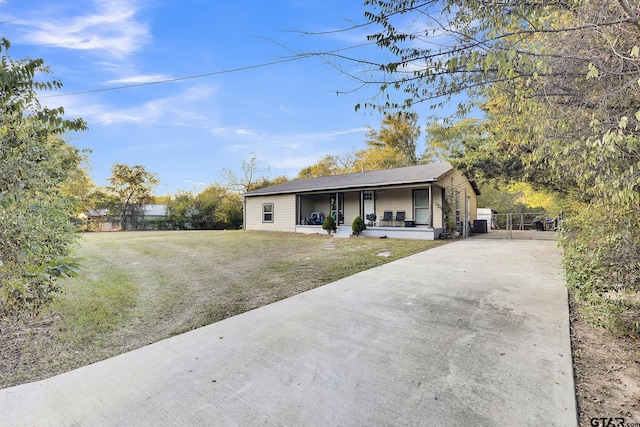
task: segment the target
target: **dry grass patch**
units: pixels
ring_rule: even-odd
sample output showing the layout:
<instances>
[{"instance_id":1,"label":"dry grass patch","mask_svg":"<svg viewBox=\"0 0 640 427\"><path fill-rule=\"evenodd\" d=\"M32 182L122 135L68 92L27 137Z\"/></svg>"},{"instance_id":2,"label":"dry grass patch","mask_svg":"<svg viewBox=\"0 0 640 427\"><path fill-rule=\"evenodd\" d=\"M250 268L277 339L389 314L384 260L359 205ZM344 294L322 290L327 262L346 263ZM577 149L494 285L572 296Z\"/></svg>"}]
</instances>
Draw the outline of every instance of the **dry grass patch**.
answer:
<instances>
[{"instance_id":1,"label":"dry grass patch","mask_svg":"<svg viewBox=\"0 0 640 427\"><path fill-rule=\"evenodd\" d=\"M439 242L387 239L337 239L322 235L236 231L192 231L188 232L145 232L85 234L78 251L83 269L79 277L68 279L61 283L64 291L45 318L27 325L0 325L0 336L4 345L0 365L0 388L47 377L125 352L148 344L289 297L361 271L443 244ZM388 252L389 256L376 256L382 252Z\"/></svg>"}]
</instances>

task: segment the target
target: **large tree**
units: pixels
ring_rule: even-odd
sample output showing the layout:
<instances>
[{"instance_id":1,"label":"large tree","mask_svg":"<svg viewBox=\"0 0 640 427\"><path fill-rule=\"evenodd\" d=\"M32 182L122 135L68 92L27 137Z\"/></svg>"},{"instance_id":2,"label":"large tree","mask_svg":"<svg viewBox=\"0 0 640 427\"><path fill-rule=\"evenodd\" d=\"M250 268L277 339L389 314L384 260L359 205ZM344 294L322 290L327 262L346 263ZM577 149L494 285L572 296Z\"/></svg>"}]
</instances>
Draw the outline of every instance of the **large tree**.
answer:
<instances>
[{"instance_id":1,"label":"large tree","mask_svg":"<svg viewBox=\"0 0 640 427\"><path fill-rule=\"evenodd\" d=\"M421 132L420 128L417 123L418 119L417 113L409 112L400 112L395 114L388 114L383 118L379 131L369 127L366 142L369 148L380 150L387 150L397 155L399 163L398 166L408 166L417 164L416 145Z\"/></svg>"},{"instance_id":2,"label":"large tree","mask_svg":"<svg viewBox=\"0 0 640 427\"><path fill-rule=\"evenodd\" d=\"M512 176L564 191L579 186L589 197L599 193L629 201L640 201L637 149L635 143L640 133L640 85L640 44L638 40L640 7L625 0L553 1L433 0L365 0L365 17L371 30L368 39L385 52L384 56L353 55L347 58L342 51L320 53L343 70L358 64L358 74L351 75L361 84L377 86L382 96L364 105L386 111L411 108L419 103L446 104L455 95L464 94L467 101L460 106L463 113L480 104L489 119L492 148L500 158L510 159ZM603 147L600 157L591 154Z\"/></svg>"},{"instance_id":3,"label":"large tree","mask_svg":"<svg viewBox=\"0 0 640 427\"><path fill-rule=\"evenodd\" d=\"M464 101L457 110L462 115L479 106L486 120L481 139L468 139L456 149L467 166L483 173L497 173L504 179L525 181L535 187L554 191L580 207L565 224L565 266L569 283L586 295L607 300L604 312L633 307L632 300L612 296L611 291L640 291L640 271L637 260L640 256L640 67L640 4L623 0L444 0L365 0L367 25L355 25L354 29L368 28L368 40L384 52L353 54L354 50L337 50L317 53L344 72L357 69L351 76L361 85L378 87L381 96L363 105L387 112L414 108L418 104L444 105L460 94ZM628 317L624 326L640 331L636 307L635 316Z\"/></svg>"},{"instance_id":4,"label":"large tree","mask_svg":"<svg viewBox=\"0 0 640 427\"><path fill-rule=\"evenodd\" d=\"M130 166L125 164L115 163L112 167L112 176L108 179L111 185L107 187L108 192L116 198L112 199L116 202L109 206L110 214L114 219L119 220L124 231L128 231L137 227L144 216L144 205L150 203L153 197L153 190L159 181L156 174L148 171L141 165Z\"/></svg>"},{"instance_id":5,"label":"large tree","mask_svg":"<svg viewBox=\"0 0 640 427\"><path fill-rule=\"evenodd\" d=\"M11 44L4 38L0 40L2 56L0 67L0 296L0 319L28 313L36 314L46 307L58 289L56 278L71 271L64 259L69 253L75 238L73 218L76 208L76 200L63 194L62 187L69 176L76 172L82 159L78 150L64 141L63 136L66 131L84 129L86 125L81 119L71 120L64 119L62 108L50 109L41 105L36 96L37 91L62 87L59 81L39 80L49 72L42 59L12 60L7 52Z\"/></svg>"},{"instance_id":6,"label":"large tree","mask_svg":"<svg viewBox=\"0 0 640 427\"><path fill-rule=\"evenodd\" d=\"M417 144L421 131L418 123L418 115L413 112L402 112L394 114L388 114L382 120L379 130L369 127L366 136L366 148L355 152L341 155L327 155L323 157L315 164L301 170L296 178L303 179L325 176L358 172L365 170L376 170L416 165L419 161L417 153Z\"/></svg>"}]
</instances>

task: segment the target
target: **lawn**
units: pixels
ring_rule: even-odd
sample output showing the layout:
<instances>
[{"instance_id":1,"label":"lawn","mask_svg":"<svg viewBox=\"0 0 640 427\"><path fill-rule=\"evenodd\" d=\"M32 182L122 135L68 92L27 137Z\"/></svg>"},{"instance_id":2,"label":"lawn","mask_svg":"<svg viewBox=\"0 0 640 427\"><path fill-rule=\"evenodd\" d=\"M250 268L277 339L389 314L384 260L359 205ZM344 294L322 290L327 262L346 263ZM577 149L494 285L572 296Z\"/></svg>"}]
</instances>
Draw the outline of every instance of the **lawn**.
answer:
<instances>
[{"instance_id":1,"label":"lawn","mask_svg":"<svg viewBox=\"0 0 640 427\"><path fill-rule=\"evenodd\" d=\"M353 274L443 244L438 242L391 239L339 239L321 235L240 231L91 233L83 235L77 252L82 268L79 276L61 282L64 293L59 296L50 311L40 320L22 328L0 327L4 349L0 361L0 388L44 378L123 353L160 340L291 296Z\"/></svg>"}]
</instances>

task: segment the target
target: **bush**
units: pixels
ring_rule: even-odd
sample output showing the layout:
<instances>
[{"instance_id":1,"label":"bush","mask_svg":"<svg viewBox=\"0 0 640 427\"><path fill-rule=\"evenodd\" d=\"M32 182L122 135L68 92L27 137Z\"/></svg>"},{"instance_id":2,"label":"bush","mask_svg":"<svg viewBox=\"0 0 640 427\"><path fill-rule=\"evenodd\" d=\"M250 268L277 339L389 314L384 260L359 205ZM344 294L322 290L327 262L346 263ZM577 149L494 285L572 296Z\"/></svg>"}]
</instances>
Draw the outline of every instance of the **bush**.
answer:
<instances>
[{"instance_id":1,"label":"bush","mask_svg":"<svg viewBox=\"0 0 640 427\"><path fill-rule=\"evenodd\" d=\"M327 231L328 234L331 234L333 232L337 231L337 227L335 221L331 215L330 215L325 218L325 219L322 225L322 228Z\"/></svg>"},{"instance_id":2,"label":"bush","mask_svg":"<svg viewBox=\"0 0 640 427\"><path fill-rule=\"evenodd\" d=\"M587 206L576 215L563 221L560 241L565 253L563 264L567 284L575 293L576 299L586 302L581 311L588 323L605 328L619 335L631 334L636 335L640 333L640 303L636 295L640 290L640 226L639 222L640 210L637 206L615 206L616 214L612 213L613 206L592 204Z\"/></svg>"},{"instance_id":3,"label":"bush","mask_svg":"<svg viewBox=\"0 0 640 427\"><path fill-rule=\"evenodd\" d=\"M361 217L357 216L354 220L352 224L352 230L353 234L358 235L360 235L362 231L366 229L366 227L365 223Z\"/></svg>"}]
</instances>

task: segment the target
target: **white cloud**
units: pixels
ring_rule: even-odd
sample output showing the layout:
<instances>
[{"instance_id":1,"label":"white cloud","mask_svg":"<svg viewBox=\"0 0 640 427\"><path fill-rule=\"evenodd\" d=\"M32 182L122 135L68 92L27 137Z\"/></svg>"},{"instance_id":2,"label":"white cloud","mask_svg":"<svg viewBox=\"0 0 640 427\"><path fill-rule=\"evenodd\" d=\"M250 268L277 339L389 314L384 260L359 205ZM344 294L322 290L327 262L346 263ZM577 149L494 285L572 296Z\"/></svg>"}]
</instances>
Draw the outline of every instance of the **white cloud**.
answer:
<instances>
[{"instance_id":1,"label":"white cloud","mask_svg":"<svg viewBox=\"0 0 640 427\"><path fill-rule=\"evenodd\" d=\"M183 181L192 184L196 186L207 186L210 184L203 182L196 182L189 180L185 180Z\"/></svg>"},{"instance_id":2,"label":"white cloud","mask_svg":"<svg viewBox=\"0 0 640 427\"><path fill-rule=\"evenodd\" d=\"M215 86L205 85L197 85L189 87L175 95L152 99L143 103L126 107L115 107L98 103L91 97L66 97L65 102L65 112L72 117L80 116L91 125L94 124L107 125L127 123L142 123L146 124L161 123L176 126L202 126L216 114L215 108L210 106L205 110L202 103L211 98L216 91Z\"/></svg>"},{"instance_id":3,"label":"white cloud","mask_svg":"<svg viewBox=\"0 0 640 427\"><path fill-rule=\"evenodd\" d=\"M87 14L74 16L69 18L62 16L52 16L56 9L47 9L47 15L43 16L35 10L28 18L12 20L12 24L21 26L23 36L26 42L76 50L95 51L122 59L137 51L150 40L150 31L147 25L137 21L135 16L137 11L135 2L126 0L102 0L92 2L95 9ZM89 9L83 4L82 10Z\"/></svg>"},{"instance_id":4,"label":"white cloud","mask_svg":"<svg viewBox=\"0 0 640 427\"><path fill-rule=\"evenodd\" d=\"M138 75L121 78L107 81L106 84L131 84L146 83L150 83L169 80L172 77L162 74L149 74L147 75Z\"/></svg>"}]
</instances>

